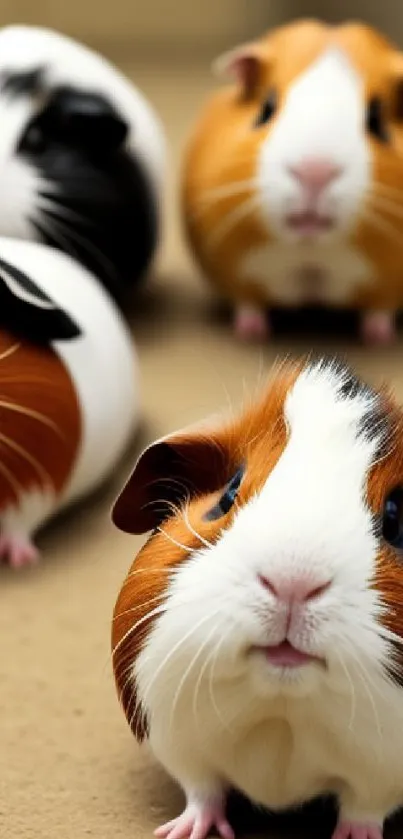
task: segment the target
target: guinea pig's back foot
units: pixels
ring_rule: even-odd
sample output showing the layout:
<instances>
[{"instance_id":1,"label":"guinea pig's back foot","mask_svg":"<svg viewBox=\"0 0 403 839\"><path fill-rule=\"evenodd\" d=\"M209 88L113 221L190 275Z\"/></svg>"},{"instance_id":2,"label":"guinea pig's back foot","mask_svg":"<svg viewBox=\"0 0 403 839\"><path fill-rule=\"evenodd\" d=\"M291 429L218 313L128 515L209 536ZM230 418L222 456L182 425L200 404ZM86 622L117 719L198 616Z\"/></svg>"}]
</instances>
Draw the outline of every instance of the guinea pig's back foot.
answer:
<instances>
[{"instance_id":1,"label":"guinea pig's back foot","mask_svg":"<svg viewBox=\"0 0 403 839\"><path fill-rule=\"evenodd\" d=\"M396 316L393 311L383 310L372 310L364 312L361 316L360 325L361 338L365 344L373 346L387 346L393 343L397 339Z\"/></svg>"},{"instance_id":2,"label":"guinea pig's back foot","mask_svg":"<svg viewBox=\"0 0 403 839\"><path fill-rule=\"evenodd\" d=\"M235 834L225 815L225 801L221 800L200 803L196 802L189 802L182 814L177 818L158 828L155 832L155 836L159 839L207 839L213 828L222 839L234 839Z\"/></svg>"},{"instance_id":3,"label":"guinea pig's back foot","mask_svg":"<svg viewBox=\"0 0 403 839\"><path fill-rule=\"evenodd\" d=\"M39 559L39 552L29 537L20 533L4 533L0 535L0 561L7 564L14 569L19 569L28 565L32 565L37 563Z\"/></svg>"},{"instance_id":4,"label":"guinea pig's back foot","mask_svg":"<svg viewBox=\"0 0 403 839\"><path fill-rule=\"evenodd\" d=\"M271 332L271 327L269 315L264 308L255 305L247 304L241 304L235 309L234 318L234 331L237 338L243 341L262 341L269 339Z\"/></svg>"},{"instance_id":5,"label":"guinea pig's back foot","mask_svg":"<svg viewBox=\"0 0 403 839\"><path fill-rule=\"evenodd\" d=\"M341 820L338 824L333 834L332 839L382 839L383 835L382 829L379 825L371 823L363 823L355 821L347 821Z\"/></svg>"}]
</instances>

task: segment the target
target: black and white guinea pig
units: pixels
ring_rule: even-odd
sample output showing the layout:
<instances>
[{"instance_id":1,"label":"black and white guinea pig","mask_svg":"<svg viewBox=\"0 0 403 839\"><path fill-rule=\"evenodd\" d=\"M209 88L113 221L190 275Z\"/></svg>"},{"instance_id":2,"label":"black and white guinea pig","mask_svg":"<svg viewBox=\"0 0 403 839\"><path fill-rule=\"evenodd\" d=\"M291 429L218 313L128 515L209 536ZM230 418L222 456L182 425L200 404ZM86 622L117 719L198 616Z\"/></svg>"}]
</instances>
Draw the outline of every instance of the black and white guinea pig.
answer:
<instances>
[{"instance_id":1,"label":"black and white guinea pig","mask_svg":"<svg viewBox=\"0 0 403 839\"><path fill-rule=\"evenodd\" d=\"M384 820L403 804L403 697L403 412L387 389L374 390L336 360L309 360L280 367L260 399L231 422L182 431L152 445L143 453L113 510L113 520L120 529L136 534L152 531L126 576L116 603L112 629L113 663L118 692L129 724L139 740L147 739L157 759L181 786L188 800L183 814L157 831L157 836L175 839L205 839L212 827L225 839L233 837L225 807L228 790L235 788L271 811L297 806L321 795L332 794L339 800L340 812L333 839L381 839Z\"/></svg>"},{"instance_id":2,"label":"black and white guinea pig","mask_svg":"<svg viewBox=\"0 0 403 839\"><path fill-rule=\"evenodd\" d=\"M51 30L21 26L11 26L0 30L0 104L1 126L0 159L0 235L47 243L66 252L98 277L119 302L126 299L125 294L145 273L157 247L160 222L160 204L165 156L165 138L159 119L146 99L123 75L101 56L68 38Z\"/></svg>"}]
</instances>

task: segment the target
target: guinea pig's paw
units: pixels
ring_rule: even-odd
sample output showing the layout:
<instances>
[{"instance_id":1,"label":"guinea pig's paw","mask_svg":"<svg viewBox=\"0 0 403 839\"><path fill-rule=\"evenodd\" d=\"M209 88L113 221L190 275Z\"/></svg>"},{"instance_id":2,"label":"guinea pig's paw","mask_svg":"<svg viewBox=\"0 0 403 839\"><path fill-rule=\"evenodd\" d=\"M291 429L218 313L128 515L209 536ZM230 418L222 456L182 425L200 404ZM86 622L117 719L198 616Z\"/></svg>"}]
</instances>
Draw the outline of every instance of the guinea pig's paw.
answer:
<instances>
[{"instance_id":1,"label":"guinea pig's paw","mask_svg":"<svg viewBox=\"0 0 403 839\"><path fill-rule=\"evenodd\" d=\"M234 319L234 329L236 337L244 341L258 341L267 340L270 335L270 323L268 314L261 308L248 305L244 305L236 308Z\"/></svg>"},{"instance_id":2,"label":"guinea pig's paw","mask_svg":"<svg viewBox=\"0 0 403 839\"><path fill-rule=\"evenodd\" d=\"M0 560L9 564L11 568L19 569L28 565L37 564L39 557L39 553L37 549L29 539L29 538L20 534L2 534L0 537Z\"/></svg>"},{"instance_id":3,"label":"guinea pig's paw","mask_svg":"<svg viewBox=\"0 0 403 839\"><path fill-rule=\"evenodd\" d=\"M364 823L355 821L341 820L338 824L333 835L332 839L382 839L383 835L382 829L378 824L372 823Z\"/></svg>"},{"instance_id":4,"label":"guinea pig's paw","mask_svg":"<svg viewBox=\"0 0 403 839\"><path fill-rule=\"evenodd\" d=\"M369 345L386 346L392 344L395 340L397 335L396 330L395 317L393 312L387 311L372 311L364 313L361 319L361 335L363 342Z\"/></svg>"},{"instance_id":5,"label":"guinea pig's paw","mask_svg":"<svg viewBox=\"0 0 403 839\"><path fill-rule=\"evenodd\" d=\"M155 836L159 839L205 839L209 835L211 830L215 829L222 839L234 839L234 832L225 815L225 804L221 798L220 800L200 803L193 802L188 804L183 813L177 818L162 826L155 831Z\"/></svg>"}]
</instances>

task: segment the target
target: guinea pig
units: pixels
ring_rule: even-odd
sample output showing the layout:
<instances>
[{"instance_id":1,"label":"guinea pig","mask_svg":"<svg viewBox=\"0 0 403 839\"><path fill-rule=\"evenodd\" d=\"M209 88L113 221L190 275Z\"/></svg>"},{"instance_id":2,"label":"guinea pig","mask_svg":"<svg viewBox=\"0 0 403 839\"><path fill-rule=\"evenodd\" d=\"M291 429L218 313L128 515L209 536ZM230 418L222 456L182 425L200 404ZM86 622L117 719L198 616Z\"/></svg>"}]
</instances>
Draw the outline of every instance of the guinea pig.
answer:
<instances>
[{"instance_id":1,"label":"guinea pig","mask_svg":"<svg viewBox=\"0 0 403 839\"><path fill-rule=\"evenodd\" d=\"M137 360L131 337L116 305L95 277L65 254L43 245L0 238L0 559L17 568L38 559L38 551L33 541L34 534L51 516L99 487L111 473L129 442L137 424L139 408L139 392Z\"/></svg>"},{"instance_id":2,"label":"guinea pig","mask_svg":"<svg viewBox=\"0 0 403 839\"><path fill-rule=\"evenodd\" d=\"M323 308L358 311L361 338L368 343L390 343L396 335L396 315L403 303L403 54L375 30L357 22L332 27L315 20L300 20L271 31L255 42L243 45L218 59L215 70L232 81L209 97L192 132L183 162L182 205L186 235L204 275L221 296L234 305L235 334L243 338L264 338L270 334L270 309L313 306L319 312Z\"/></svg>"},{"instance_id":3,"label":"guinea pig","mask_svg":"<svg viewBox=\"0 0 403 839\"><path fill-rule=\"evenodd\" d=\"M161 197L165 159L165 138L162 126L148 101L123 75L101 56L78 43L51 30L22 26L11 26L0 30L0 110L2 130L0 149L0 235L47 243L69 254L98 277L121 305L126 304L128 292L144 277L156 249L159 234Z\"/></svg>"},{"instance_id":4,"label":"guinea pig","mask_svg":"<svg viewBox=\"0 0 403 839\"><path fill-rule=\"evenodd\" d=\"M225 839L234 837L226 816L226 794L234 789L270 811L282 811L325 795L336 796L341 813L332 839L381 839L385 819L403 804L403 767L401 756L403 661L403 412L386 386L377 390L359 379L341 360L309 358L280 365L261 396L230 421L217 421L163 438L145 450L112 509L113 522L123 532L139 534L152 531L125 578L114 609L112 636L113 664L118 693L130 727L139 741L147 740L156 758L180 785L186 797L185 812L155 833L166 839L204 839L212 827Z\"/></svg>"}]
</instances>

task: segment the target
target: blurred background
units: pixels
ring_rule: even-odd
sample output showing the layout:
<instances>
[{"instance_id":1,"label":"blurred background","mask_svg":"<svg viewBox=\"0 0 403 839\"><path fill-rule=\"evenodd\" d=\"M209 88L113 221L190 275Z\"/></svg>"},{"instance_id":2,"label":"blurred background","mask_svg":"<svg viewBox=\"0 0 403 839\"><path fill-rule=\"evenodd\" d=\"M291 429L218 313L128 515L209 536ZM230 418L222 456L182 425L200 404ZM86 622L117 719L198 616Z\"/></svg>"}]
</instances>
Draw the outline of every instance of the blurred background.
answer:
<instances>
[{"instance_id":1,"label":"blurred background","mask_svg":"<svg viewBox=\"0 0 403 839\"><path fill-rule=\"evenodd\" d=\"M0 0L0 26L10 21L55 27L105 52L118 61L124 61L157 53L173 60L197 55L210 55L240 40L256 35L262 27L268 27L300 15L318 15L329 20L339 20L347 16L364 18L399 40L403 40L403 17L398 0L284 0L204 0L200 2L185 0L117 0L111 3L94 0L72 0L63 4L55 0Z\"/></svg>"}]
</instances>

